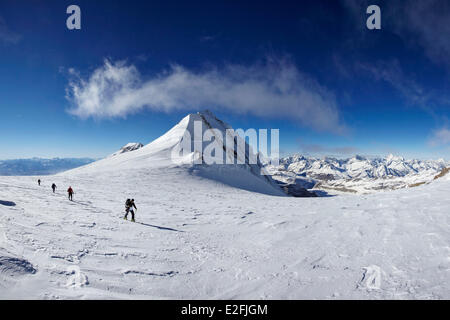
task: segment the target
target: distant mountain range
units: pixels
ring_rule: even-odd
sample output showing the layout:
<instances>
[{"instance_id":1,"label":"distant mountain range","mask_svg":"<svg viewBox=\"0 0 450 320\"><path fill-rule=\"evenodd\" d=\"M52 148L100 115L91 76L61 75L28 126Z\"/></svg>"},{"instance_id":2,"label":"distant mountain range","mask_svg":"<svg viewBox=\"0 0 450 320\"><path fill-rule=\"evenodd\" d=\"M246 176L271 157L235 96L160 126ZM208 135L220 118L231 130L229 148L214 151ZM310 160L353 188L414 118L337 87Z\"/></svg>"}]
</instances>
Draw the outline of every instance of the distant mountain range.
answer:
<instances>
[{"instance_id":1,"label":"distant mountain range","mask_svg":"<svg viewBox=\"0 0 450 320\"><path fill-rule=\"evenodd\" d=\"M280 159L280 166L268 166L267 169L276 180L288 183L293 183L307 188L324 189L347 192L362 192L386 189L395 189L419 185L430 181L450 164L443 159L435 160L420 160L416 159L408 160L391 154L384 158L368 158L360 156L344 159L339 159L330 157L318 158L307 157L300 155L296 155Z\"/></svg>"},{"instance_id":2,"label":"distant mountain range","mask_svg":"<svg viewBox=\"0 0 450 320\"><path fill-rule=\"evenodd\" d=\"M325 157L321 159L315 158L308 158L300 155L296 155L281 159L280 162L282 169L294 172L297 174L325 180L375 178L402 177L427 172L435 173L440 171L448 165L443 159L437 160L419 160L415 159L409 160L405 160L404 158L395 156L391 154L385 158L375 158L371 159L361 156L357 156L346 159L340 159Z\"/></svg>"},{"instance_id":3,"label":"distant mountain range","mask_svg":"<svg viewBox=\"0 0 450 320\"><path fill-rule=\"evenodd\" d=\"M95 159L87 158L56 158L50 159L33 158L29 159L0 160L0 175L5 176L23 176L46 175L56 174L57 173L85 165L95 161Z\"/></svg>"}]
</instances>

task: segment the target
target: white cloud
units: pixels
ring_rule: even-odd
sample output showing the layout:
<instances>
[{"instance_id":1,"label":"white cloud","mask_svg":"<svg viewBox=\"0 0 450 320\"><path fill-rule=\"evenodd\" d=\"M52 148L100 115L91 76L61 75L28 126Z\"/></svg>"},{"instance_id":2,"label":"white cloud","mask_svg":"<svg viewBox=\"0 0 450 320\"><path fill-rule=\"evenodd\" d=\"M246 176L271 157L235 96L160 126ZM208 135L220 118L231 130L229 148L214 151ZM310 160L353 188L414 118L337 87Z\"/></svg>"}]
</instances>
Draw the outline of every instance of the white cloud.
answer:
<instances>
[{"instance_id":1,"label":"white cloud","mask_svg":"<svg viewBox=\"0 0 450 320\"><path fill-rule=\"evenodd\" d=\"M351 146L342 146L334 147L318 144L308 144L302 143L299 139L299 145L302 152L306 153L317 154L340 155L349 155L353 154L353 155L358 153L362 151L359 148Z\"/></svg>"},{"instance_id":2,"label":"white cloud","mask_svg":"<svg viewBox=\"0 0 450 320\"><path fill-rule=\"evenodd\" d=\"M444 127L438 130L434 131L432 136L430 140L429 139L429 144L432 146L446 145L450 144L450 131L449 129Z\"/></svg>"},{"instance_id":3,"label":"white cloud","mask_svg":"<svg viewBox=\"0 0 450 320\"><path fill-rule=\"evenodd\" d=\"M450 66L450 26L449 22L450 18L450 3L445 0L417 0L412 4L405 4L394 6L391 17L398 34L409 42L416 43L423 48L427 56L436 63L443 63Z\"/></svg>"},{"instance_id":4,"label":"white cloud","mask_svg":"<svg viewBox=\"0 0 450 320\"><path fill-rule=\"evenodd\" d=\"M404 40L408 44L420 47L428 58L435 63L450 66L450 23L450 1L446 0L415 0L413 1L382 1L378 3L381 8L382 14L382 29L388 32L394 33ZM367 0L340 0L344 6L353 17L355 25L355 36L361 37L366 40L371 33L366 29L365 22L368 16L365 13L366 8L374 2Z\"/></svg>"},{"instance_id":5,"label":"white cloud","mask_svg":"<svg viewBox=\"0 0 450 320\"><path fill-rule=\"evenodd\" d=\"M340 122L338 109L334 95L326 88L318 84L315 80L299 71L293 64L285 60L271 60L266 63L249 66L229 65L222 68L210 68L201 72L193 72L179 65L174 65L167 70L148 79L143 80L137 68L124 62L112 62L105 60L104 65L95 70L89 77L83 79L75 70L71 70L72 78L67 89L67 96L74 106L69 112L82 118L92 117L97 118L123 117L146 108L157 111L169 112L177 110L210 109L226 110L239 114L249 114L262 117L288 119L321 131L327 131L342 134L346 127Z\"/></svg>"}]
</instances>

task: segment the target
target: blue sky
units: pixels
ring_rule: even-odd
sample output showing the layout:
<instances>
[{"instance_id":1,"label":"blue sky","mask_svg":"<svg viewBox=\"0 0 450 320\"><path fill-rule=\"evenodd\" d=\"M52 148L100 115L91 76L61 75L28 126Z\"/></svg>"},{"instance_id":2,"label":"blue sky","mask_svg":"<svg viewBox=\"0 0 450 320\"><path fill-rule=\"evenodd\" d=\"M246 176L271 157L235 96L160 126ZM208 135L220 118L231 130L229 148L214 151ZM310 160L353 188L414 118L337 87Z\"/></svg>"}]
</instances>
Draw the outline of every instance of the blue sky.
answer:
<instances>
[{"instance_id":1,"label":"blue sky","mask_svg":"<svg viewBox=\"0 0 450 320\"><path fill-rule=\"evenodd\" d=\"M444 0L390 1L377 1L382 13L382 29L373 31L366 29L366 7L373 2L352 0L280 1L163 1L1 0L0 8L0 159L36 157L103 157L131 141L148 143L168 130L186 114L208 108L236 128L279 128L281 154L298 153L347 157L357 154L382 156L392 153L410 158L450 158L450 98L449 92L450 50L450 3ZM73 3L79 5L82 13L82 30L66 29L66 8Z\"/></svg>"}]
</instances>

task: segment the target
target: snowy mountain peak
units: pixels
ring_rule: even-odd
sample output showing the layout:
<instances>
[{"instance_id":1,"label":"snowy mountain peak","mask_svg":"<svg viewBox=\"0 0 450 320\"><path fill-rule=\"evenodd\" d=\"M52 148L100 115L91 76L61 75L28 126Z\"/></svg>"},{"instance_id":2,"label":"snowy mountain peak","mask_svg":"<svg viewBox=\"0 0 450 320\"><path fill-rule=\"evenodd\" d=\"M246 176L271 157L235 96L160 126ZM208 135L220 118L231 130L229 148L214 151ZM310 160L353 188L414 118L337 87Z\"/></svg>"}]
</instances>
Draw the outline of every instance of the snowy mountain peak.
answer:
<instances>
[{"instance_id":1,"label":"snowy mountain peak","mask_svg":"<svg viewBox=\"0 0 450 320\"><path fill-rule=\"evenodd\" d=\"M71 174L79 174L130 170L147 172L155 172L159 170L181 169L208 179L217 181L233 187L275 195L285 195L276 182L269 176L263 174L264 167L260 160L244 139L235 133L231 126L219 119L210 111L206 110L201 112L189 114L167 132L147 145L135 144L128 144L112 156L83 167L67 172Z\"/></svg>"},{"instance_id":2,"label":"snowy mountain peak","mask_svg":"<svg viewBox=\"0 0 450 320\"><path fill-rule=\"evenodd\" d=\"M211 118L218 119L216 115L210 110L208 109L203 110L196 113L199 115L201 115L205 117Z\"/></svg>"},{"instance_id":3,"label":"snowy mountain peak","mask_svg":"<svg viewBox=\"0 0 450 320\"><path fill-rule=\"evenodd\" d=\"M404 158L399 156L394 156L393 154L389 154L386 158L386 162L403 161L404 161Z\"/></svg>"},{"instance_id":4,"label":"snowy mountain peak","mask_svg":"<svg viewBox=\"0 0 450 320\"><path fill-rule=\"evenodd\" d=\"M209 110L205 110L197 113L202 119L205 123L205 124L209 124L209 128L210 127L221 130L232 129L232 127L223 121L218 118L214 113Z\"/></svg>"},{"instance_id":5,"label":"snowy mountain peak","mask_svg":"<svg viewBox=\"0 0 450 320\"><path fill-rule=\"evenodd\" d=\"M144 145L141 143L136 143L132 142L134 143L129 143L124 146L118 151L112 154L111 156L116 156L116 155L125 153L137 150L143 147Z\"/></svg>"}]
</instances>

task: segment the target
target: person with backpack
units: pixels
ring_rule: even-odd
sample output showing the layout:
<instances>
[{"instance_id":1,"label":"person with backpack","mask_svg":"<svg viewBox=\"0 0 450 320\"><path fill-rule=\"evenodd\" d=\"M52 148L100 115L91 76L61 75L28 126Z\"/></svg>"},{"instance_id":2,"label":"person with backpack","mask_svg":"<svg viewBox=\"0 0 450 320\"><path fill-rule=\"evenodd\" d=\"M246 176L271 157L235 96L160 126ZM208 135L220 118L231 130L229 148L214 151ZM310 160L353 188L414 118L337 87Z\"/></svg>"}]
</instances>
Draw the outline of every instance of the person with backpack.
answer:
<instances>
[{"instance_id":1,"label":"person with backpack","mask_svg":"<svg viewBox=\"0 0 450 320\"><path fill-rule=\"evenodd\" d=\"M55 183L53 183L51 187L53 191L54 194L57 187Z\"/></svg>"},{"instance_id":2,"label":"person with backpack","mask_svg":"<svg viewBox=\"0 0 450 320\"><path fill-rule=\"evenodd\" d=\"M70 186L68 190L67 189L68 195L68 197L70 201L73 201L73 196L74 192L71 186Z\"/></svg>"},{"instance_id":3,"label":"person with backpack","mask_svg":"<svg viewBox=\"0 0 450 320\"><path fill-rule=\"evenodd\" d=\"M134 208L137 212L137 208L134 202L134 199L127 199L125 205L125 209L126 213L124 217L125 220L127 220L128 213L131 212L132 217L131 221L134 222L135 222L135 213L133 209Z\"/></svg>"},{"instance_id":4,"label":"person with backpack","mask_svg":"<svg viewBox=\"0 0 450 320\"><path fill-rule=\"evenodd\" d=\"M42 180L38 179L38 183L39 187L41 183L41 181Z\"/></svg>"}]
</instances>

